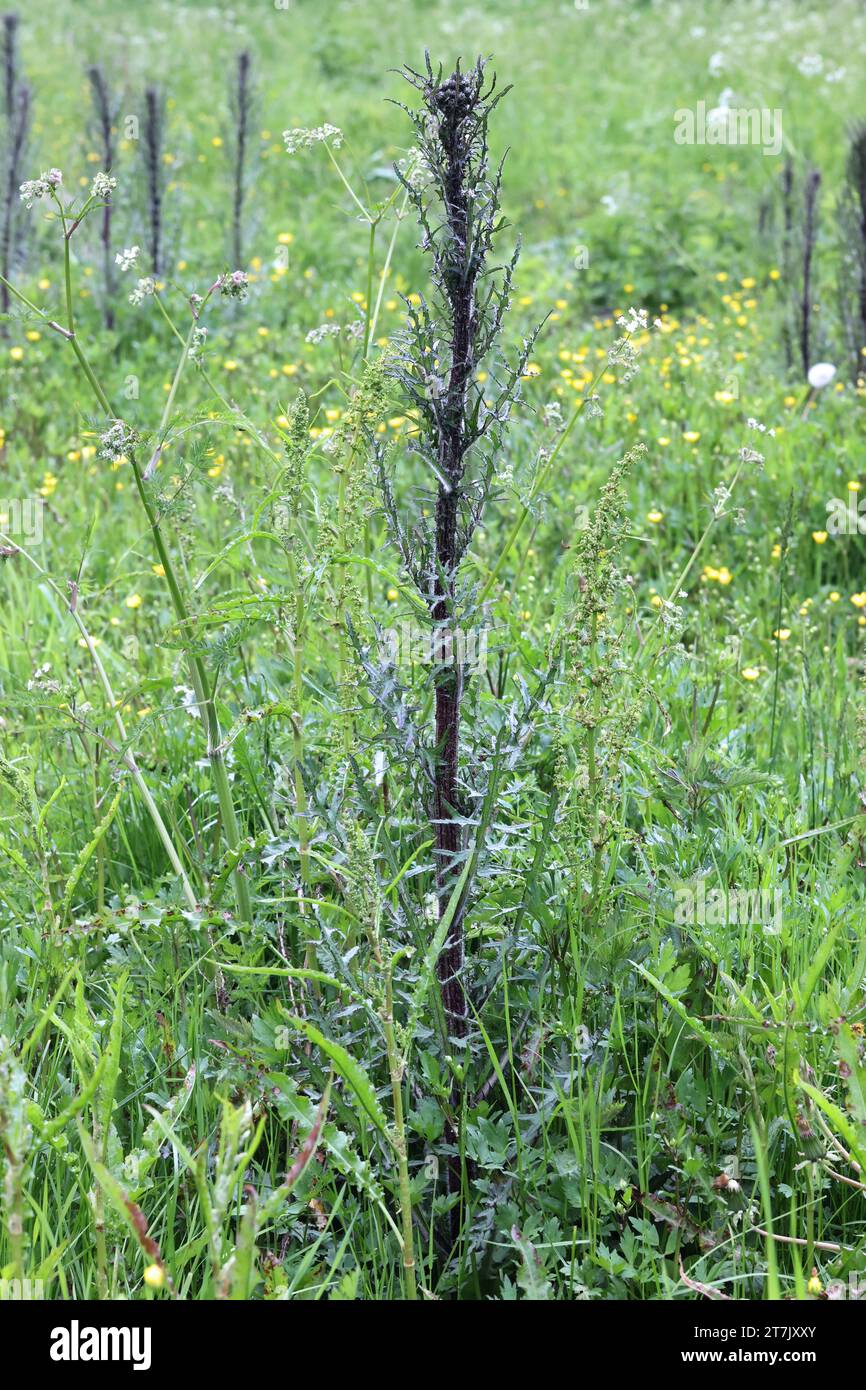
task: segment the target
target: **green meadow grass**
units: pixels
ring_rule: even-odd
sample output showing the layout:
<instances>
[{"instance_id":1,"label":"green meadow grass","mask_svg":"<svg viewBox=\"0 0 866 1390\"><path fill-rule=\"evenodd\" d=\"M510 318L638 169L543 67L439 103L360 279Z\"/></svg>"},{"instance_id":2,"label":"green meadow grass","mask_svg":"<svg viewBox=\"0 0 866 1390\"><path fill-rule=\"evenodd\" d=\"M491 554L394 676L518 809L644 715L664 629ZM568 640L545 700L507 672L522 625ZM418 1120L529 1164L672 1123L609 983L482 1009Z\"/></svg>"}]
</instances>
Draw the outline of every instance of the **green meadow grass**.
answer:
<instances>
[{"instance_id":1,"label":"green meadow grass","mask_svg":"<svg viewBox=\"0 0 866 1390\"><path fill-rule=\"evenodd\" d=\"M861 117L866 13L849 0L820 15L797 3L712 5L358 2L147 6L34 2L22 17L22 57L36 112L26 177L57 165L77 196L100 167L84 68L102 61L118 98L114 249L147 243L138 121L149 82L166 96L164 306L185 335L184 294L207 291L228 264L231 126L227 90L238 51L250 48L257 91L245 225L250 294L242 304L215 296L203 374L189 363L157 301L127 302L140 270L118 275L115 329L103 328L97 217L73 237L70 272L77 336L117 415L143 434L166 422L166 445L151 487L190 620L179 621L128 462L99 452L106 421L68 342L18 303L0 338L0 543L10 551L0 569L0 1133L4 1158L0 1277L42 1279L48 1298L400 1299L412 1284L402 1261L410 1229L420 1296L456 1299L822 1298L866 1274L863 731L857 720L866 609L863 537L827 535L827 503L861 492L863 389L845 368L836 290L840 250L835 217L850 122ZM544 318L499 466L496 495L463 568L487 600L487 668L466 694L463 758L485 832L466 917L473 1038L464 1058L446 1041L433 970L433 866L417 751L382 732L396 707L357 649L415 614L363 448L346 447L346 420L363 382L362 336L378 303L371 355L389 350L428 271L392 168L412 144L400 64L422 65L424 47L445 66L489 52L508 93L491 125L495 153L506 151L504 241L523 238L506 338L514 345ZM785 364L781 168L822 169L812 357L840 365L835 381L816 394ZM728 89L741 106L782 110L785 151L676 145L674 112ZM66 320L62 235L37 201L14 285L51 319ZM593 557L604 609L589 639L572 629L587 519L607 524L611 470L642 443L623 481L625 512ZM309 399L301 531L286 545L278 507L298 391ZM392 442L407 506L424 483L406 450L413 422L394 389L378 406L374 437ZM226 784L212 779L189 653L208 671ZM631 304L650 311L632 380L606 359ZM328 122L345 132L335 166L322 145L287 156L281 131ZM430 729L428 668L409 666L404 729ZM9 502L42 498L40 542L13 533ZM743 909L714 910L717 887L736 893ZM362 337L307 334L360 321ZM386 207L372 234L360 208ZM561 635L566 657L543 683ZM580 400L600 398L563 433Z\"/></svg>"}]
</instances>

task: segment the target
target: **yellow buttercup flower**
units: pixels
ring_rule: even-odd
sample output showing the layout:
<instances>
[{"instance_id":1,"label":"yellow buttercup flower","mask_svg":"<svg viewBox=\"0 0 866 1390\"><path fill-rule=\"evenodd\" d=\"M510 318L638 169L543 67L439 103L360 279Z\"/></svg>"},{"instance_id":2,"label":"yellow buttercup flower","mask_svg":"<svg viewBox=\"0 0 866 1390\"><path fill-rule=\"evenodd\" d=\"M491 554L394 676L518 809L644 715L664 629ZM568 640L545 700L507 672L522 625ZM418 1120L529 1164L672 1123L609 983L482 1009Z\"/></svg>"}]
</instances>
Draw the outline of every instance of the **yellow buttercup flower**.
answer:
<instances>
[{"instance_id":1,"label":"yellow buttercup flower","mask_svg":"<svg viewBox=\"0 0 866 1390\"><path fill-rule=\"evenodd\" d=\"M134 610L138 609L142 603L142 597L137 593L129 594L124 602L127 608Z\"/></svg>"}]
</instances>

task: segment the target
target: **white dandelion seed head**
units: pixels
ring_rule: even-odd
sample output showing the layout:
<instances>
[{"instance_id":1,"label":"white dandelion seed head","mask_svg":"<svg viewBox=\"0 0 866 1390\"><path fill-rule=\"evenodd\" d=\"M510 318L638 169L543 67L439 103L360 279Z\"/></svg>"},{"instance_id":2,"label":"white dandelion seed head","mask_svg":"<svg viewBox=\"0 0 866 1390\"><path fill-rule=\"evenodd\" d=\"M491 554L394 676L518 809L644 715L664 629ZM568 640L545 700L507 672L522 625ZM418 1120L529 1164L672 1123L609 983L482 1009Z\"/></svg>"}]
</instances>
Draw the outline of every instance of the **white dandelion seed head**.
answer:
<instances>
[{"instance_id":1,"label":"white dandelion seed head","mask_svg":"<svg viewBox=\"0 0 866 1390\"><path fill-rule=\"evenodd\" d=\"M817 390L826 387L834 378L837 370L834 364L821 362L813 365L808 372L808 381L810 386Z\"/></svg>"}]
</instances>

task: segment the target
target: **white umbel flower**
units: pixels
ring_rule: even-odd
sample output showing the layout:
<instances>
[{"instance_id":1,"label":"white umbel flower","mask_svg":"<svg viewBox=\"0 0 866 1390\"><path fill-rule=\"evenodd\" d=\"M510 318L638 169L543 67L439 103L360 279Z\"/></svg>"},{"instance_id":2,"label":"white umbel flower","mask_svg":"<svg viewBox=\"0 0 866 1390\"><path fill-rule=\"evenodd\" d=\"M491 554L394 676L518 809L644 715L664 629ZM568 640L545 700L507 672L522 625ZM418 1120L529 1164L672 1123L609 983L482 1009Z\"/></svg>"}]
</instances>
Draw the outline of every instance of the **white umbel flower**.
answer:
<instances>
[{"instance_id":1,"label":"white umbel flower","mask_svg":"<svg viewBox=\"0 0 866 1390\"><path fill-rule=\"evenodd\" d=\"M621 315L616 319L617 326L621 327L626 333L631 334L645 330L647 326L647 310L630 307L626 315Z\"/></svg>"},{"instance_id":2,"label":"white umbel flower","mask_svg":"<svg viewBox=\"0 0 866 1390\"><path fill-rule=\"evenodd\" d=\"M129 295L129 300L130 304L137 306L141 304L143 300L154 293L156 287L153 277L143 277L139 279L135 288Z\"/></svg>"},{"instance_id":3,"label":"white umbel flower","mask_svg":"<svg viewBox=\"0 0 866 1390\"><path fill-rule=\"evenodd\" d=\"M109 197L112 191L117 185L117 179L103 172L98 172L93 178L90 191L90 196L94 198L105 199Z\"/></svg>"},{"instance_id":4,"label":"white umbel flower","mask_svg":"<svg viewBox=\"0 0 866 1390\"><path fill-rule=\"evenodd\" d=\"M28 209L32 207L34 201L42 198L48 195L62 184L62 172L56 168L52 168L47 171L43 171L38 179L26 181L20 185L19 192L20 198Z\"/></svg>"},{"instance_id":5,"label":"white umbel flower","mask_svg":"<svg viewBox=\"0 0 866 1390\"><path fill-rule=\"evenodd\" d=\"M319 143L329 142L335 149L340 148L343 138L342 130L326 122L321 126L313 128L293 128L282 132L287 154L293 154L304 148L309 148Z\"/></svg>"},{"instance_id":6,"label":"white umbel flower","mask_svg":"<svg viewBox=\"0 0 866 1390\"><path fill-rule=\"evenodd\" d=\"M140 252L140 247L136 245L130 248L126 248L116 254L115 259L115 263L120 267L121 271L127 271L134 268L137 263Z\"/></svg>"}]
</instances>

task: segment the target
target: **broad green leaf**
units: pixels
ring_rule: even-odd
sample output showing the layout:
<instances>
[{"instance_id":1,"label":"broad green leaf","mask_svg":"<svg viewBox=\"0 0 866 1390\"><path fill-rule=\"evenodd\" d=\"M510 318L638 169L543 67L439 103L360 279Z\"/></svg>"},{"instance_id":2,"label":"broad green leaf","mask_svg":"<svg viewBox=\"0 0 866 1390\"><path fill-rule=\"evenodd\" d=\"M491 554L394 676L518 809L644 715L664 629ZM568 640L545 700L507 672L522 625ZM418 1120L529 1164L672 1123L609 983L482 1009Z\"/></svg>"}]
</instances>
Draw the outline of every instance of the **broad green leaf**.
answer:
<instances>
[{"instance_id":1,"label":"broad green leaf","mask_svg":"<svg viewBox=\"0 0 866 1390\"><path fill-rule=\"evenodd\" d=\"M301 1032L330 1058L336 1070L348 1084L369 1117L384 1137L390 1138L386 1119L377 1099L373 1085L361 1064L341 1045L325 1037L313 1024L289 1013L282 1005L278 1005L279 1010L291 1025Z\"/></svg>"}]
</instances>

